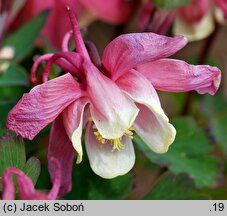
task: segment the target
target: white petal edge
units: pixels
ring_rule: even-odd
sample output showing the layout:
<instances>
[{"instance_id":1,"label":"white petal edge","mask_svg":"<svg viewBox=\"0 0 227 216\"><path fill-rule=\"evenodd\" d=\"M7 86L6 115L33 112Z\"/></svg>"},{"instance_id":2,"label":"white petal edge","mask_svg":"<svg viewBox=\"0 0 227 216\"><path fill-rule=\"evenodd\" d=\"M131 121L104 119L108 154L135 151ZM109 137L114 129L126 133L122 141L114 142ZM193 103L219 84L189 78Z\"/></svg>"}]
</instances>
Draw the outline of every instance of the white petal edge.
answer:
<instances>
[{"instance_id":1,"label":"white petal edge","mask_svg":"<svg viewBox=\"0 0 227 216\"><path fill-rule=\"evenodd\" d=\"M134 125L136 132L152 151L153 151L160 154L168 152L169 146L173 143L174 139L175 141L176 131L172 124L171 124L167 121L160 115L156 113L153 113L149 108L144 105L138 105L141 110L141 113L139 113L138 117L135 122Z\"/></svg>"},{"instance_id":2,"label":"white petal edge","mask_svg":"<svg viewBox=\"0 0 227 216\"><path fill-rule=\"evenodd\" d=\"M83 128L83 122L84 110L86 106L89 102L87 99L85 99L81 108L81 112L80 121L78 127L72 132L74 133L70 133L69 130L66 129L66 131L72 143L72 144L78 155L77 154L77 158L76 162L77 164L81 163L83 156L83 151L81 141L82 132ZM67 112L66 109L63 113L63 117L65 128L67 128L67 120L66 122L67 116ZM73 109L74 104L70 104L71 108Z\"/></svg>"}]
</instances>

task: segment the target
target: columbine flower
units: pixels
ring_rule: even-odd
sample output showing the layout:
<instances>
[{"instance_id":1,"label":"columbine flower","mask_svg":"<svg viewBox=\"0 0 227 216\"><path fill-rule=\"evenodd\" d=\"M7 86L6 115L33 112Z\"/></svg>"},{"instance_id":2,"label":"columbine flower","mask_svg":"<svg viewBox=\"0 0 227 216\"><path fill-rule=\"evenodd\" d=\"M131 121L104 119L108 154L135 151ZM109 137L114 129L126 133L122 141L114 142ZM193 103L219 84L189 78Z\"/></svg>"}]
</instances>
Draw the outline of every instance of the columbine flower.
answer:
<instances>
[{"instance_id":1,"label":"columbine flower","mask_svg":"<svg viewBox=\"0 0 227 216\"><path fill-rule=\"evenodd\" d=\"M7 127L23 137L33 139L41 129L54 120L50 135L48 158L55 157L61 164L63 175L61 193L71 190L71 171L76 149L77 155L77 163L81 162L83 153L81 143L82 129L86 127L85 144L91 167L95 173L105 178L112 178L127 173L133 166L136 159L132 142L134 129L138 134L152 150L158 153L163 153L167 151L170 145L174 140L176 132L161 107L155 88L160 90L176 92L195 90L200 93L207 93L214 94L219 87L220 79L220 71L215 67L190 65L185 62L166 58L181 49L187 42L183 35L172 38L149 33L128 34L120 36L111 42L104 50L102 62L97 56L93 46L90 57L86 49L75 17L68 8L69 15L71 20L77 52L69 52L68 45L71 35L70 33L65 36L62 47L62 52L44 55L37 59L32 68L31 79L35 81L35 72L40 62L48 61L43 76L44 83L33 88L29 93L24 95L15 107L8 114ZM48 74L53 63L59 65L68 74L48 81ZM54 170L49 166L50 173L54 176ZM72 77L77 76L77 81Z\"/></svg>"},{"instance_id":2,"label":"columbine flower","mask_svg":"<svg viewBox=\"0 0 227 216\"><path fill-rule=\"evenodd\" d=\"M12 175L16 176L16 180L19 192L20 199L25 200L51 200L56 199L59 191L61 174L60 164L54 159L51 159L51 162L54 163L55 167L56 167L56 171L54 179L53 186L50 192L46 195L36 191L34 187L33 183L30 178L26 175L20 170L16 168L12 167L7 168L4 172L2 176L2 199L5 200L11 200L15 199L15 192L14 183L12 179Z\"/></svg>"},{"instance_id":3,"label":"columbine flower","mask_svg":"<svg viewBox=\"0 0 227 216\"><path fill-rule=\"evenodd\" d=\"M222 23L226 22L227 16L227 1L225 0L193 0L192 2L186 5L178 10L178 17L177 15L174 25L174 29L173 27L174 34L182 34L186 36L191 41L199 40L204 38L208 36L213 32L215 27L215 23L214 19L215 17L218 22Z\"/></svg>"},{"instance_id":4,"label":"columbine flower","mask_svg":"<svg viewBox=\"0 0 227 216\"><path fill-rule=\"evenodd\" d=\"M176 11L174 10L170 11L165 9L157 9L150 1L144 0L143 3L142 8L139 14L137 26L138 26L139 31L144 32L151 32L163 35L167 35L166 34L171 26L175 17L175 15Z\"/></svg>"},{"instance_id":5,"label":"columbine flower","mask_svg":"<svg viewBox=\"0 0 227 216\"><path fill-rule=\"evenodd\" d=\"M64 5L69 5L74 13L76 13L79 20L80 26L86 26L96 19L98 18L106 22L116 24L120 24L126 22L130 16L133 10L134 3L132 1L116 0L110 0L107 5L105 0L56 0L58 1L48 0L43 1L37 0L26 0L25 4L16 18L12 24L12 28L16 28L25 22L29 20L45 9L50 9L50 13L47 21L42 31L42 35L47 38L51 45L56 48L60 48L62 39L65 34L70 28L70 26L66 16L65 17Z\"/></svg>"},{"instance_id":6,"label":"columbine flower","mask_svg":"<svg viewBox=\"0 0 227 216\"><path fill-rule=\"evenodd\" d=\"M106 22L114 24L120 24L126 22L130 16L133 10L134 6L134 0L114 0L108 1L108 3L104 0L79 0L80 4L84 6L84 7L90 14L90 16L96 17Z\"/></svg>"},{"instance_id":7,"label":"columbine flower","mask_svg":"<svg viewBox=\"0 0 227 216\"><path fill-rule=\"evenodd\" d=\"M2 42L3 38L7 33L9 27L15 18L19 10L20 10L24 3L24 1L21 1L11 0L9 1L0 1L0 42Z\"/></svg>"},{"instance_id":8,"label":"columbine flower","mask_svg":"<svg viewBox=\"0 0 227 216\"><path fill-rule=\"evenodd\" d=\"M150 31L156 33L166 35L173 22L173 31L175 35L182 35L186 36L189 41L193 41L200 40L210 35L214 30L215 27L214 16L218 22L222 24L226 22L227 14L227 0L194 0L190 3L184 6L179 8L171 11L164 9L156 9L154 5L148 0L143 0L143 7L141 11L140 15L138 19L138 27L140 31Z\"/></svg>"},{"instance_id":9,"label":"columbine flower","mask_svg":"<svg viewBox=\"0 0 227 216\"><path fill-rule=\"evenodd\" d=\"M17 28L22 24L33 18L35 16L42 11L49 8L50 12L47 21L42 30L42 35L47 38L51 45L55 47L56 48L60 48L61 46L61 42L65 34L70 28L67 18L65 15L65 11L64 8L65 4L69 4L72 9L74 13L79 14L79 7L77 0L42 0L44 1L36 0L26 0L26 1L24 5L17 16L14 20L12 24L12 28Z\"/></svg>"}]
</instances>

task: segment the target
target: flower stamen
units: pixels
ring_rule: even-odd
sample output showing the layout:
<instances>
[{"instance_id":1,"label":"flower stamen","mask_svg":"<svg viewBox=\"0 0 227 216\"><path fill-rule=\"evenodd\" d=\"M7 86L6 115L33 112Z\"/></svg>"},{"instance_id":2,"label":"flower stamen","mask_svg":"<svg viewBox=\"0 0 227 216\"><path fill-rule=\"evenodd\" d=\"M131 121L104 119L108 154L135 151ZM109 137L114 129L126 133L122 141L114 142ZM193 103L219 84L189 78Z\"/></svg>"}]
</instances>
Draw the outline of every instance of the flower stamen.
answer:
<instances>
[{"instance_id":1,"label":"flower stamen","mask_svg":"<svg viewBox=\"0 0 227 216\"><path fill-rule=\"evenodd\" d=\"M114 139L110 140L110 142L112 146L112 151L110 152L114 152L116 150L120 151L124 149L125 148L125 144L122 144L121 139L122 138L116 138L118 139Z\"/></svg>"},{"instance_id":2,"label":"flower stamen","mask_svg":"<svg viewBox=\"0 0 227 216\"><path fill-rule=\"evenodd\" d=\"M94 134L96 138L96 139L99 143L99 147L102 149L106 143L110 144L112 147L112 151L110 152L114 152L116 150L120 151L124 149L125 148L125 144L122 143L122 137L114 139L107 139L103 138L99 131L98 130L95 124L93 124L92 127L95 131L94 130ZM125 136L130 139L133 139L133 132L131 132L135 130L135 128L134 127L130 127L124 134L123 136ZM89 122L93 122L92 118L90 116L89 121Z\"/></svg>"}]
</instances>

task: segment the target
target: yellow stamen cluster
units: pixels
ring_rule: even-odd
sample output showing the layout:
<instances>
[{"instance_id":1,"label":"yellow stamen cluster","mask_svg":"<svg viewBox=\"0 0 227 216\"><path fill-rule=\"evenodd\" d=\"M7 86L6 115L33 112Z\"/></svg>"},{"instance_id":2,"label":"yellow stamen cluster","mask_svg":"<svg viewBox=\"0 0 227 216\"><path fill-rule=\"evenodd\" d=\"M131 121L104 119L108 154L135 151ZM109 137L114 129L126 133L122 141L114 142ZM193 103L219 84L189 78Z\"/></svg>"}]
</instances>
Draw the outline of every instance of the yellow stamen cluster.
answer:
<instances>
[{"instance_id":1,"label":"yellow stamen cluster","mask_svg":"<svg viewBox=\"0 0 227 216\"><path fill-rule=\"evenodd\" d=\"M120 151L125 148L125 143L124 145L121 141L122 137L121 138L111 139L107 139L103 138L99 131L98 130L95 124L93 124L92 128L97 131L94 131L94 134L96 138L99 143L100 148L103 148L106 143L109 143L112 147L112 152L114 152L116 150ZM133 132L131 131L136 130L132 127L128 129L124 134L126 136L131 139L133 139ZM91 121L90 118L89 121Z\"/></svg>"}]
</instances>

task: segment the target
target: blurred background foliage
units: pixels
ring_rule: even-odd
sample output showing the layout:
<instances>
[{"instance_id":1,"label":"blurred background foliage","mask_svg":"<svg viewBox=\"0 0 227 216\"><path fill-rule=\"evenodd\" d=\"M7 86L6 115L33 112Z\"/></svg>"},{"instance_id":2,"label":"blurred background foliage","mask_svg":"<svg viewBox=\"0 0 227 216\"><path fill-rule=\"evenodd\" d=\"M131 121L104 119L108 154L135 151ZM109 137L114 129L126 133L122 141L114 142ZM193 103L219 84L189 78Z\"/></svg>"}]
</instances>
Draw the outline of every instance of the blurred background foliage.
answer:
<instances>
[{"instance_id":1,"label":"blurred background foliage","mask_svg":"<svg viewBox=\"0 0 227 216\"><path fill-rule=\"evenodd\" d=\"M166 154L160 155L153 153L137 135L134 139L136 151L136 163L131 172L123 176L110 180L106 180L99 177L92 172L86 154L81 164L73 166L73 190L62 199L69 199L227 199L227 86L226 74L227 70L227 59L226 42L227 28L222 27L212 47L207 64L218 65L222 70L222 85L218 94L214 96L194 94L185 114L184 108L188 98L188 93L160 93L161 102L177 131L176 139ZM41 190L47 190L51 187L46 160L49 131L50 125L41 131L33 141L23 140L10 133L5 131L5 124L8 113L21 97L23 93L28 92L32 87L29 81L29 72L35 56L47 52L51 47L47 44L37 47L35 42L48 16L48 11L44 11L16 31L10 34L1 42L0 47L11 46L15 48L15 58L8 61L9 65L6 71L0 74L0 129L1 133L0 142L0 176L9 165L19 168L31 177L37 188ZM116 26L107 24L101 21L95 21L86 29L86 38L94 42L101 53L107 42L111 40L117 28ZM204 44L206 40L191 43L175 56L190 62L196 62ZM158 7L167 7L171 9L190 2L189 0L178 0L174 1L164 0L153 0ZM53 68L52 77L58 73L58 69ZM131 31L132 24L126 28L126 32Z\"/></svg>"}]
</instances>

